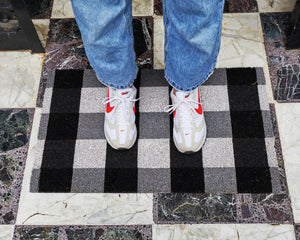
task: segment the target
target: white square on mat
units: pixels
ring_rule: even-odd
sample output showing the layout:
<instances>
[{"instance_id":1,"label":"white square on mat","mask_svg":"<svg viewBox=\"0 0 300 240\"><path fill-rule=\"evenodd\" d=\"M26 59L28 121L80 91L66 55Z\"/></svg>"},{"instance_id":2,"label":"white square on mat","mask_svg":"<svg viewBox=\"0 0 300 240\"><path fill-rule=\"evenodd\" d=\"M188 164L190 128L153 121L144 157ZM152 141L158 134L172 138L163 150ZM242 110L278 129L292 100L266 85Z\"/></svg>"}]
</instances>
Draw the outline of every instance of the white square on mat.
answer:
<instances>
[{"instance_id":1,"label":"white square on mat","mask_svg":"<svg viewBox=\"0 0 300 240\"><path fill-rule=\"evenodd\" d=\"M235 167L234 159L233 146L232 139L230 138L207 138L202 150L203 167L206 168L211 168L230 167Z\"/></svg>"},{"instance_id":2,"label":"white square on mat","mask_svg":"<svg viewBox=\"0 0 300 240\"><path fill-rule=\"evenodd\" d=\"M94 113L105 112L105 106L106 105L102 104L102 100L106 97L107 97L107 88L82 88L81 92L80 109L80 113Z\"/></svg>"},{"instance_id":3,"label":"white square on mat","mask_svg":"<svg viewBox=\"0 0 300 240\"><path fill-rule=\"evenodd\" d=\"M165 87L140 87L139 92L140 90L140 96L141 98L139 104L139 111L142 112L163 112L165 106L169 105L169 87L163 86Z\"/></svg>"},{"instance_id":4,"label":"white square on mat","mask_svg":"<svg viewBox=\"0 0 300 240\"><path fill-rule=\"evenodd\" d=\"M204 111L229 111L229 104L227 86L222 86L206 85L202 85L200 88L200 93L201 99L203 106Z\"/></svg>"},{"instance_id":5,"label":"white square on mat","mask_svg":"<svg viewBox=\"0 0 300 240\"><path fill-rule=\"evenodd\" d=\"M168 139L138 139L138 168L170 168L170 140Z\"/></svg>"},{"instance_id":6,"label":"white square on mat","mask_svg":"<svg viewBox=\"0 0 300 240\"><path fill-rule=\"evenodd\" d=\"M105 168L106 154L106 140L102 139L89 139L87 140L77 140L76 142L73 167L76 168Z\"/></svg>"}]
</instances>

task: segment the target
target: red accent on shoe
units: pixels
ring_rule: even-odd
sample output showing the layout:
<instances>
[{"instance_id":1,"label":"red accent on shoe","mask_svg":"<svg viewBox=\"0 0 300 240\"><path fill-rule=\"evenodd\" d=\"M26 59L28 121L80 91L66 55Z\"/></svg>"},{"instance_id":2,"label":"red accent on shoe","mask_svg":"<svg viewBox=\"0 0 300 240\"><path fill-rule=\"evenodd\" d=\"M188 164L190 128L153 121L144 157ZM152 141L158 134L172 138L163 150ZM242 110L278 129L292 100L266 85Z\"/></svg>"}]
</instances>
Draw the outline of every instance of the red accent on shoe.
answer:
<instances>
[{"instance_id":1,"label":"red accent on shoe","mask_svg":"<svg viewBox=\"0 0 300 240\"><path fill-rule=\"evenodd\" d=\"M135 109L135 105L134 103L133 109L134 115L136 111Z\"/></svg>"},{"instance_id":2,"label":"red accent on shoe","mask_svg":"<svg viewBox=\"0 0 300 240\"><path fill-rule=\"evenodd\" d=\"M173 112L173 116L174 118L176 114L176 110L174 110Z\"/></svg>"},{"instance_id":3,"label":"red accent on shoe","mask_svg":"<svg viewBox=\"0 0 300 240\"><path fill-rule=\"evenodd\" d=\"M106 108L106 112L109 113L114 109L114 105L113 108L110 104L110 102L108 102ZM109 99L109 88L108 90L108 101Z\"/></svg>"},{"instance_id":4,"label":"red accent on shoe","mask_svg":"<svg viewBox=\"0 0 300 240\"><path fill-rule=\"evenodd\" d=\"M185 133L185 135L189 135L191 133Z\"/></svg>"},{"instance_id":5,"label":"red accent on shoe","mask_svg":"<svg viewBox=\"0 0 300 240\"><path fill-rule=\"evenodd\" d=\"M200 102L201 104L200 97L200 91L198 87L198 102L199 102L197 110L195 107L195 111L200 115L204 114L203 113L203 110L201 105Z\"/></svg>"}]
</instances>

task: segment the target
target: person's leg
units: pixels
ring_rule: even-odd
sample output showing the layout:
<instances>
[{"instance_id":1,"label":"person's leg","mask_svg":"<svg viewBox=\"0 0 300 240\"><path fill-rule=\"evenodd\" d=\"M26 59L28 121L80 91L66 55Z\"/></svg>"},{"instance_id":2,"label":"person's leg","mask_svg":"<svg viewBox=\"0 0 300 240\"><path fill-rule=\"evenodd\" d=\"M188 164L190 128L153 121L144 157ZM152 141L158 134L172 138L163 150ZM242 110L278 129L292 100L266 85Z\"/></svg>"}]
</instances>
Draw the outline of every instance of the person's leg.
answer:
<instances>
[{"instance_id":1,"label":"person's leg","mask_svg":"<svg viewBox=\"0 0 300 240\"><path fill-rule=\"evenodd\" d=\"M107 86L119 89L125 89L132 85L136 77L138 69L135 63L134 43L132 25L132 7L131 0L71 0L75 18L80 29L86 53L91 65L95 71L98 78L101 82Z\"/></svg>"},{"instance_id":2,"label":"person's leg","mask_svg":"<svg viewBox=\"0 0 300 240\"><path fill-rule=\"evenodd\" d=\"M104 132L108 143L115 149L127 149L133 146L137 137L137 132L135 122L135 99L137 91L133 84L137 74L138 69L135 63L134 41L133 37L132 20L132 5L131 0L72 0L73 11L81 33L86 53L91 65L95 71L98 78L102 83L109 87L107 97L103 101L106 106L104 125Z\"/></svg>"},{"instance_id":3,"label":"person's leg","mask_svg":"<svg viewBox=\"0 0 300 240\"><path fill-rule=\"evenodd\" d=\"M174 143L179 151L185 153L196 152L200 150L204 143L206 138L206 125L200 98L199 86L206 80L213 71L215 67L220 46L224 0L205 0L201 1L197 0L184 1L180 0L163 0L164 19L165 29L165 76L169 83L173 88L171 92L172 105L168 107L164 110L173 112L173 137Z\"/></svg>"},{"instance_id":4,"label":"person's leg","mask_svg":"<svg viewBox=\"0 0 300 240\"><path fill-rule=\"evenodd\" d=\"M205 81L214 70L220 46L224 0L202 0L204 1L194 0L185 1L179 0L163 0L164 19L165 29L165 76L171 86L178 90L185 91L191 91L199 87Z\"/></svg>"}]
</instances>

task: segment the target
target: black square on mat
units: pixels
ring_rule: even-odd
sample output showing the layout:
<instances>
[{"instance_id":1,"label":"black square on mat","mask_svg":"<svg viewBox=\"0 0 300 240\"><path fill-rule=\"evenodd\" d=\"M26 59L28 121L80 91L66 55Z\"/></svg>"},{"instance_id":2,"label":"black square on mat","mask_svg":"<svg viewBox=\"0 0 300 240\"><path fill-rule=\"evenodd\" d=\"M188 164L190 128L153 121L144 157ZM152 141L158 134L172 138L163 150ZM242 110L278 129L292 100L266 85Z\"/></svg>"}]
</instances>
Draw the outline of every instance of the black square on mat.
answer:
<instances>
[{"instance_id":1,"label":"black square on mat","mask_svg":"<svg viewBox=\"0 0 300 240\"><path fill-rule=\"evenodd\" d=\"M46 139L44 146L43 155L43 159L41 168L52 169L56 169L73 168L73 164L75 149L76 140L59 141L47 140Z\"/></svg>"},{"instance_id":2,"label":"black square on mat","mask_svg":"<svg viewBox=\"0 0 300 240\"><path fill-rule=\"evenodd\" d=\"M272 191L272 186L271 182L270 169L267 167L236 167L237 187L238 193L271 193Z\"/></svg>"},{"instance_id":3,"label":"black square on mat","mask_svg":"<svg viewBox=\"0 0 300 240\"><path fill-rule=\"evenodd\" d=\"M110 169L114 168L118 169L125 168L137 168L137 145L138 147L137 140L131 149L125 150L118 150L114 149L107 143L106 153L106 157L105 168L110 168Z\"/></svg>"},{"instance_id":4,"label":"black square on mat","mask_svg":"<svg viewBox=\"0 0 300 240\"><path fill-rule=\"evenodd\" d=\"M53 168L42 168L41 170L39 182L39 192L70 192L71 188L72 176L73 171L72 167L70 168L55 169Z\"/></svg>"},{"instance_id":5,"label":"black square on mat","mask_svg":"<svg viewBox=\"0 0 300 240\"><path fill-rule=\"evenodd\" d=\"M203 168L202 155L202 149L199 151L195 153L191 154L184 154L178 151L174 143L173 139L170 139L170 164L171 168Z\"/></svg>"},{"instance_id":6,"label":"black square on mat","mask_svg":"<svg viewBox=\"0 0 300 240\"><path fill-rule=\"evenodd\" d=\"M171 192L174 193L182 192L189 193L203 193L205 188L204 185L204 177L203 168L195 167L191 168L171 168Z\"/></svg>"},{"instance_id":7,"label":"black square on mat","mask_svg":"<svg viewBox=\"0 0 300 240\"><path fill-rule=\"evenodd\" d=\"M56 70L54 86L54 88L80 88L82 87L83 75L83 70Z\"/></svg>"},{"instance_id":8,"label":"black square on mat","mask_svg":"<svg viewBox=\"0 0 300 240\"><path fill-rule=\"evenodd\" d=\"M257 85L254 86L228 86L229 103L231 112L232 111L247 111L260 110L260 105L258 91Z\"/></svg>"},{"instance_id":9,"label":"black square on mat","mask_svg":"<svg viewBox=\"0 0 300 240\"><path fill-rule=\"evenodd\" d=\"M227 82L229 86L234 85L243 85L252 86L256 84L257 84L257 80L256 69L254 68L228 68L230 69L226 69L227 75Z\"/></svg>"},{"instance_id":10,"label":"black square on mat","mask_svg":"<svg viewBox=\"0 0 300 240\"><path fill-rule=\"evenodd\" d=\"M51 103L51 107L50 112L53 113L72 113L70 112L76 113L79 111L80 101L81 89L79 88L75 88L71 89L54 89L52 94Z\"/></svg>"},{"instance_id":11,"label":"black square on mat","mask_svg":"<svg viewBox=\"0 0 300 240\"><path fill-rule=\"evenodd\" d=\"M233 138L233 145L235 162L235 166L238 167L268 167L268 161L265 143L265 139L263 138Z\"/></svg>"},{"instance_id":12,"label":"black square on mat","mask_svg":"<svg viewBox=\"0 0 300 240\"><path fill-rule=\"evenodd\" d=\"M105 168L104 192L113 192L115 193L130 192L134 193L137 192L137 185L138 169L136 168Z\"/></svg>"},{"instance_id":13,"label":"black square on mat","mask_svg":"<svg viewBox=\"0 0 300 240\"><path fill-rule=\"evenodd\" d=\"M76 140L77 136L78 121L79 117L79 113L50 113L47 131L47 134L46 139L49 140L63 140L61 139L68 140Z\"/></svg>"},{"instance_id":14,"label":"black square on mat","mask_svg":"<svg viewBox=\"0 0 300 240\"><path fill-rule=\"evenodd\" d=\"M231 117L231 121L233 138L264 138L265 136L264 132L262 116L261 111L231 111L230 113Z\"/></svg>"}]
</instances>

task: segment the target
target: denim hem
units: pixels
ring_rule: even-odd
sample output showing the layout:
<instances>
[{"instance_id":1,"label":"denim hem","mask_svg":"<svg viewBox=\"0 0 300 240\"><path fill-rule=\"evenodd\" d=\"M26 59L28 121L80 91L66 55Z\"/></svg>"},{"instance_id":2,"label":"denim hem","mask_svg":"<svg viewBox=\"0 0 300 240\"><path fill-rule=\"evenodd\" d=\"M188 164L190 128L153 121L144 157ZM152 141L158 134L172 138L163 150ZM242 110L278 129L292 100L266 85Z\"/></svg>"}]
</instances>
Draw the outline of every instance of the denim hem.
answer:
<instances>
[{"instance_id":1,"label":"denim hem","mask_svg":"<svg viewBox=\"0 0 300 240\"><path fill-rule=\"evenodd\" d=\"M183 88L177 84L172 80L171 79L167 73L165 71L165 77L168 82L171 86L177 90L187 92L193 91L194 90L201 86L213 73L215 69L216 63L217 62L216 60L208 72L204 80L199 81L194 85L192 87L188 88L187 89Z\"/></svg>"},{"instance_id":2,"label":"denim hem","mask_svg":"<svg viewBox=\"0 0 300 240\"><path fill-rule=\"evenodd\" d=\"M96 75L99 81L104 85L108 87L114 88L117 89L124 89L128 88L132 85L133 85L134 82L137 77L137 76L139 69L140 68L136 67L136 71L135 76L132 80L130 80L128 84L124 85L119 85L111 83L104 81L100 76L99 78L99 74L96 73Z\"/></svg>"}]
</instances>

